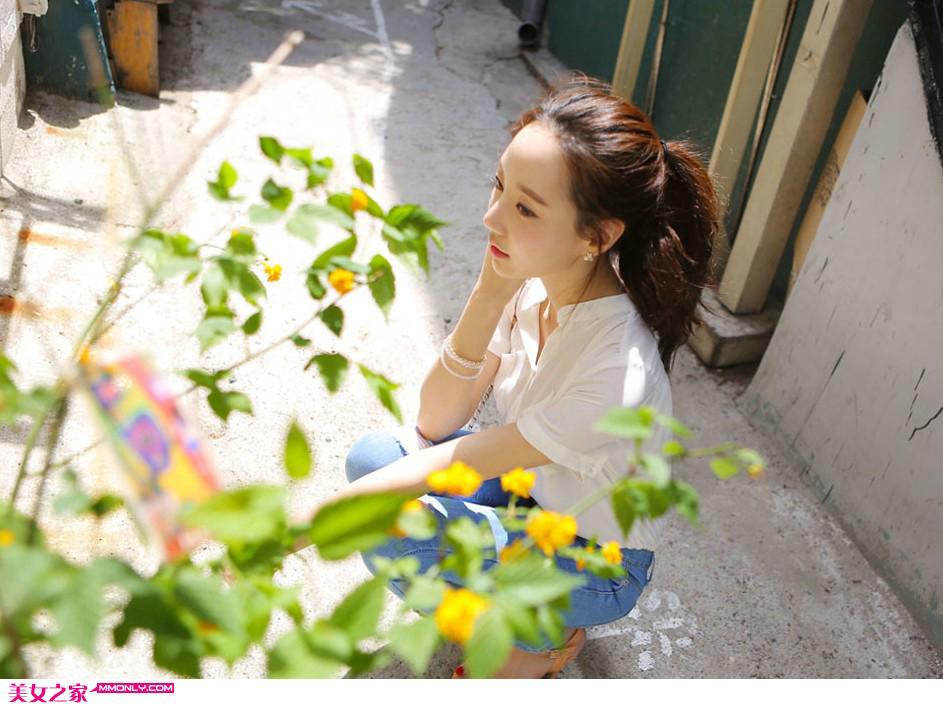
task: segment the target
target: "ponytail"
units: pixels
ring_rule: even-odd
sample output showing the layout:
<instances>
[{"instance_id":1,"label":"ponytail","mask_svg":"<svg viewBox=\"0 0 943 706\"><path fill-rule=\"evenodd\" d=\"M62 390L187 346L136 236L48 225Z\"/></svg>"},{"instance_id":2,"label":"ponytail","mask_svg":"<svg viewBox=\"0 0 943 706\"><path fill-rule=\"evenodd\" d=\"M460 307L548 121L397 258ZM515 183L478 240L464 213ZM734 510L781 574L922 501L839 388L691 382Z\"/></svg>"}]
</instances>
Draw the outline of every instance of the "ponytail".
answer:
<instances>
[{"instance_id":1,"label":"ponytail","mask_svg":"<svg viewBox=\"0 0 943 706\"><path fill-rule=\"evenodd\" d=\"M511 129L514 135L535 119L551 129L558 139L571 177L571 195L578 214L577 230L597 243L601 241L600 223L615 217L626 224L622 235L604 256L596 260L614 268L637 310L656 336L660 357L666 371L670 372L676 351L702 321L697 310L703 288L716 286L710 264L713 243L719 228L718 204L713 184L694 147L686 141L661 142L649 118L632 103L613 94L609 84L580 74L569 83L551 89L538 105L524 113Z\"/></svg>"}]
</instances>

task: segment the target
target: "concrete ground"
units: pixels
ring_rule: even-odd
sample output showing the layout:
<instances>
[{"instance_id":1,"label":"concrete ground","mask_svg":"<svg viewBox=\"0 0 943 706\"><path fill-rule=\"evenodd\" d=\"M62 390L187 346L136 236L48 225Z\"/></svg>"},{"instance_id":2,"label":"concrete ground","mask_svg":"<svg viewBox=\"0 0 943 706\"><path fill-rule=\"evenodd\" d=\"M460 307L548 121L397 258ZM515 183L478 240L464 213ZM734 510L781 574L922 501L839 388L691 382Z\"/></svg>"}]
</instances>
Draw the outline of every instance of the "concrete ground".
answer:
<instances>
[{"instance_id":1,"label":"concrete ground","mask_svg":"<svg viewBox=\"0 0 943 706\"><path fill-rule=\"evenodd\" d=\"M228 207L207 200L204 182L228 158L253 190L272 172L256 146L257 135L270 133L291 146L314 145L316 154L336 157L338 185L354 184L349 158L356 150L374 161L380 203L417 202L453 223L442 231L446 252L432 251L429 280L414 279L395 261L398 294L387 325L366 291L346 299L347 322L342 341L320 328L311 335L402 384L397 396L407 422L416 417L420 384L463 306L479 269L485 234L481 223L489 192L487 181L508 138L505 127L542 92L534 67L554 67L551 59L523 60L516 45L516 20L498 1L193 0L175 3L162 39L160 100L124 93L112 111L35 92L30 93L12 163L2 182L0 292L9 297L0 321L0 343L21 366L23 383L49 382L107 286L121 253L119 243L141 216L140 191L153 195L200 136L227 110L229 97L292 28L304 29L307 39L265 85L239 109L156 220L164 227L221 243L236 222ZM753 370L711 371L683 347L672 374L676 415L693 429L701 446L731 440L756 449L770 461L766 477L718 482L704 464L678 464L675 471L701 492L703 529L673 518L657 555L654 579L629 617L591 631L587 647L564 677L940 677L941 658L907 612L785 462L736 407ZM281 445L288 422L297 415L316 447L316 473L292 489L293 510L308 508L344 484L343 461L349 445L370 429L396 425L359 378L353 375L335 398L303 366L305 358L289 345L236 371L231 384L251 397L256 415L234 414L227 429L195 395L183 404L205 434L226 483L282 482ZM201 314L196 289L176 284L153 291L151 274L142 267L133 272L116 308L129 310L105 342L110 351L147 350L163 370L229 364L246 352L237 337L201 356L192 332ZM122 650L109 649L104 635L96 662L72 650L31 649L28 655L36 676L156 679L166 675L149 663L149 643L140 633ZM306 243L269 229L259 239L269 256L285 265L284 278L270 289L271 306L260 337L272 340L309 314L302 273L313 252ZM312 615L325 615L367 573L359 559L326 564L310 549L289 558L280 580L303 586L304 607ZM67 530L46 508L44 516L52 541L78 560L104 551L123 556L142 571L153 570L157 558L140 547L122 516ZM59 455L80 452L99 436L83 402L68 419ZM80 454L74 465L90 485L108 486L114 465L106 447ZM0 434L0 492L8 493L26 430L13 429ZM218 660L205 662L205 677L256 677L265 674L261 652L254 652L230 670ZM428 676L445 677L456 662L458 651L449 647L435 656ZM357 257L386 249L376 233L362 239ZM406 665L396 663L378 676L408 677ZM490 402L482 423L497 422ZM279 620L270 636L286 628Z\"/></svg>"}]
</instances>

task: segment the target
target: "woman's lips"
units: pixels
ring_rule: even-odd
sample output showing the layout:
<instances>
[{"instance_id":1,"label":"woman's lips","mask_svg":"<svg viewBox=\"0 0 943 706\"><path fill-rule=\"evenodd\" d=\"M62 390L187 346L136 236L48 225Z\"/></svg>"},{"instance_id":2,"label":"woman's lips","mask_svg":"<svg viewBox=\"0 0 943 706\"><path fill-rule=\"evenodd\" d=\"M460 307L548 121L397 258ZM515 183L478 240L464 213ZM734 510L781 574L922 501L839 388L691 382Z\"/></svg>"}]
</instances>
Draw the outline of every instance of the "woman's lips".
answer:
<instances>
[{"instance_id":1,"label":"woman's lips","mask_svg":"<svg viewBox=\"0 0 943 706\"><path fill-rule=\"evenodd\" d=\"M509 255L505 253L492 244L491 246L491 251L494 256L501 258L509 258Z\"/></svg>"}]
</instances>

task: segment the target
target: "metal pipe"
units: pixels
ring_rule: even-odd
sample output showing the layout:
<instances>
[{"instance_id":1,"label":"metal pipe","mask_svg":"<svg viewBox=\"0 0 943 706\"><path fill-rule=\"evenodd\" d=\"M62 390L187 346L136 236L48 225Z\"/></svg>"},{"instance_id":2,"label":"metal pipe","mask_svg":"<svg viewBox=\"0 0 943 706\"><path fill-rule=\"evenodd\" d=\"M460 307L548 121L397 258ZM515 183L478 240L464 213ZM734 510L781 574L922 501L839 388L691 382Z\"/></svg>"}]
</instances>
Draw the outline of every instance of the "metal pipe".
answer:
<instances>
[{"instance_id":1,"label":"metal pipe","mask_svg":"<svg viewBox=\"0 0 943 706\"><path fill-rule=\"evenodd\" d=\"M655 94L657 90L657 83L662 59L667 23L670 7L670 0L664 0L653 57L646 97L646 112L651 120L653 120L655 104Z\"/></svg>"},{"instance_id":2,"label":"metal pipe","mask_svg":"<svg viewBox=\"0 0 943 706\"><path fill-rule=\"evenodd\" d=\"M521 12L522 22L518 30L518 34L520 45L530 47L535 46L539 43L540 30L544 17L546 5L546 0L524 0L523 6Z\"/></svg>"}]
</instances>

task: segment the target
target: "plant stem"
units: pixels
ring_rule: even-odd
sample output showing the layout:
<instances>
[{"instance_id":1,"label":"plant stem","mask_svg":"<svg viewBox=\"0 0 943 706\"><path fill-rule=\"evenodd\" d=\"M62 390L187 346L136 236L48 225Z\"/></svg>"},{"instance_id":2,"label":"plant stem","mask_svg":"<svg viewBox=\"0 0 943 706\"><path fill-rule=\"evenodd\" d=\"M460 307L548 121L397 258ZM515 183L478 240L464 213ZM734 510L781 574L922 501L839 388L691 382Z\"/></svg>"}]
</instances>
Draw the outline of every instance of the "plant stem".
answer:
<instances>
[{"instance_id":1,"label":"plant stem","mask_svg":"<svg viewBox=\"0 0 943 706\"><path fill-rule=\"evenodd\" d=\"M47 482L53 455L60 436L67 413L69 400L67 392L60 401L56 410L51 429L46 458L40 480L40 484L30 518L30 523L27 536L27 543L31 545L34 541L38 524L38 517Z\"/></svg>"},{"instance_id":2,"label":"plant stem","mask_svg":"<svg viewBox=\"0 0 943 706\"><path fill-rule=\"evenodd\" d=\"M3 631L10 641L11 650L11 654L20 665L21 673L15 676L21 678L29 677L27 665L23 656L19 635L14 626L5 612L0 609L0 623L2 621Z\"/></svg>"}]
</instances>

